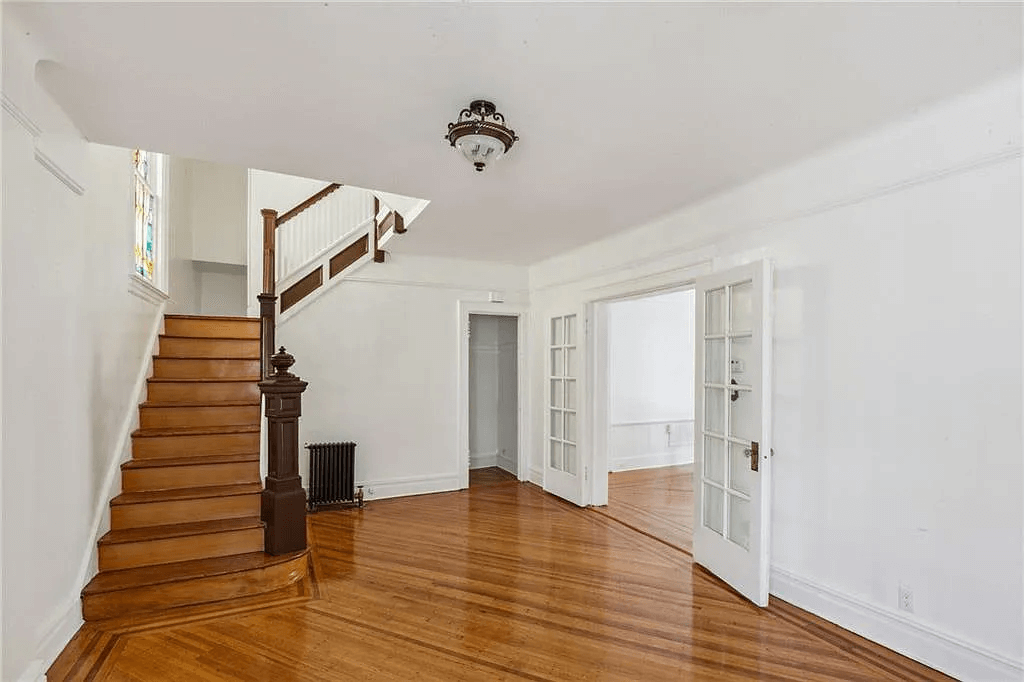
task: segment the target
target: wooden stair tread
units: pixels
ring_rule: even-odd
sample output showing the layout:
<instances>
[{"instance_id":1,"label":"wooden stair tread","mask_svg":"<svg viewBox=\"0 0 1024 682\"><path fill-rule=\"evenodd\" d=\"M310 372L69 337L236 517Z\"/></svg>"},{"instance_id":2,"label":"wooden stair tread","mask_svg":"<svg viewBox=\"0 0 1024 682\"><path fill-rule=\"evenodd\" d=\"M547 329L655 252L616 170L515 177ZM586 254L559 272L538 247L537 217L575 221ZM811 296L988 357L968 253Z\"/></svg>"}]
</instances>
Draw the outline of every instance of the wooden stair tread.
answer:
<instances>
[{"instance_id":1,"label":"wooden stair tread","mask_svg":"<svg viewBox=\"0 0 1024 682\"><path fill-rule=\"evenodd\" d=\"M152 491L132 492L124 492L115 497L111 502L112 506L131 504L149 503L246 495L262 492L262 486L259 482L242 484L210 486L203 486Z\"/></svg>"},{"instance_id":2,"label":"wooden stair tread","mask_svg":"<svg viewBox=\"0 0 1024 682\"><path fill-rule=\"evenodd\" d=\"M170 408L174 409L189 408L246 407L252 407L261 405L260 400L250 401L208 401L191 403L153 402L148 401L141 403L140 407L151 408Z\"/></svg>"},{"instance_id":3,"label":"wooden stair tread","mask_svg":"<svg viewBox=\"0 0 1024 682\"><path fill-rule=\"evenodd\" d=\"M199 378L150 377L148 382L167 383L214 383L245 382L254 383L259 381L259 378L239 377L221 377Z\"/></svg>"},{"instance_id":4,"label":"wooden stair tread","mask_svg":"<svg viewBox=\"0 0 1024 682\"><path fill-rule=\"evenodd\" d=\"M224 464L251 462L259 462L259 452L254 453L201 455L178 457L162 457L139 459L132 459L121 465L122 470L129 469L140 469L165 467Z\"/></svg>"},{"instance_id":5,"label":"wooden stair tread","mask_svg":"<svg viewBox=\"0 0 1024 682\"><path fill-rule=\"evenodd\" d=\"M148 541L244 530L263 527L263 522L257 517L244 517L239 518L194 522L112 530L107 532L99 541L99 545L113 545L127 543Z\"/></svg>"},{"instance_id":6,"label":"wooden stair tread","mask_svg":"<svg viewBox=\"0 0 1024 682\"><path fill-rule=\"evenodd\" d=\"M183 339L199 341L232 341L255 342L259 342L258 338L249 337L231 336L205 337L200 337L175 334L160 334L160 338L165 339Z\"/></svg>"},{"instance_id":7,"label":"wooden stair tread","mask_svg":"<svg viewBox=\"0 0 1024 682\"><path fill-rule=\"evenodd\" d=\"M178 436L213 435L260 432L260 425L232 425L228 426L181 427L138 429L132 433L133 437L155 437Z\"/></svg>"},{"instance_id":8,"label":"wooden stair tread","mask_svg":"<svg viewBox=\"0 0 1024 682\"><path fill-rule=\"evenodd\" d=\"M231 316L209 316L195 315L173 314L166 314L164 319L177 319L200 320L223 321L236 321L257 322L261 319L258 317Z\"/></svg>"},{"instance_id":9,"label":"wooden stair tread","mask_svg":"<svg viewBox=\"0 0 1024 682\"><path fill-rule=\"evenodd\" d=\"M227 360L234 361L254 362L259 360L259 358L240 356L205 356L201 355L195 356L173 355L163 355L157 354L152 356L154 359L178 361L193 361L197 360L204 361L223 361Z\"/></svg>"},{"instance_id":10,"label":"wooden stair tread","mask_svg":"<svg viewBox=\"0 0 1024 682\"><path fill-rule=\"evenodd\" d=\"M106 571L97 574L82 591L83 596L165 583L182 581L253 570L289 562L307 553L307 549L298 552L276 556L261 552L255 552L221 557Z\"/></svg>"}]
</instances>

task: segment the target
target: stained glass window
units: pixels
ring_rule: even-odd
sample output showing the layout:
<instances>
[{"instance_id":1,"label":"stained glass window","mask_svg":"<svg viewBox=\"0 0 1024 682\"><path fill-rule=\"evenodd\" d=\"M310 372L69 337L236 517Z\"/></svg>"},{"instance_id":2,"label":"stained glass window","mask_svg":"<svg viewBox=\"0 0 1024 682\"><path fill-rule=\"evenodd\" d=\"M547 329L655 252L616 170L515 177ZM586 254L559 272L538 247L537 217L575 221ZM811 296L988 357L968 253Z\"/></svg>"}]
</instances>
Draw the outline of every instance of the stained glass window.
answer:
<instances>
[{"instance_id":1,"label":"stained glass window","mask_svg":"<svg viewBox=\"0 0 1024 682\"><path fill-rule=\"evenodd\" d=\"M134 252L135 256L135 273L152 283L155 279L155 273L158 221L158 210L161 164L161 156L142 150L135 150L133 154L134 180L135 240Z\"/></svg>"}]
</instances>

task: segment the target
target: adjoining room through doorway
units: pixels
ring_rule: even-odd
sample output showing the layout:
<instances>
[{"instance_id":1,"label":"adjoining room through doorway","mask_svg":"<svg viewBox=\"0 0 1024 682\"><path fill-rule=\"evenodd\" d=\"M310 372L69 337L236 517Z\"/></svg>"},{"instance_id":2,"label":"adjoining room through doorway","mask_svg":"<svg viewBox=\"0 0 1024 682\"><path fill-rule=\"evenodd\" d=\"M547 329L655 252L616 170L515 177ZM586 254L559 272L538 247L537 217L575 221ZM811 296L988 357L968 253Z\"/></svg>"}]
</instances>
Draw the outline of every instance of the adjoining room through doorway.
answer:
<instances>
[{"instance_id":1,"label":"adjoining room through doorway","mask_svg":"<svg viewBox=\"0 0 1024 682\"><path fill-rule=\"evenodd\" d=\"M690 551L693 526L694 397L694 291L685 290L606 303L607 362L608 410L608 505L597 509L619 521L684 550Z\"/></svg>"}]
</instances>

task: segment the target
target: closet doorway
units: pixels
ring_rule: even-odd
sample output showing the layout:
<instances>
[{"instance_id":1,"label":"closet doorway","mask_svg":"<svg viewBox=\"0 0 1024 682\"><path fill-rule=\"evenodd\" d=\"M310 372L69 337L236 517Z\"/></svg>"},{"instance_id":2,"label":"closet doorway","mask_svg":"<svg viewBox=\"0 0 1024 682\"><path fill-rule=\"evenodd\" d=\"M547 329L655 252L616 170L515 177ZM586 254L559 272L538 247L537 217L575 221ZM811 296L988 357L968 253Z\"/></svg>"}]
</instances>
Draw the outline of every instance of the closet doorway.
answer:
<instances>
[{"instance_id":1,"label":"closet doorway","mask_svg":"<svg viewBox=\"0 0 1024 682\"><path fill-rule=\"evenodd\" d=\"M518 370L519 342L518 316L469 314L468 366L468 430L470 486L519 480L519 374Z\"/></svg>"}]
</instances>

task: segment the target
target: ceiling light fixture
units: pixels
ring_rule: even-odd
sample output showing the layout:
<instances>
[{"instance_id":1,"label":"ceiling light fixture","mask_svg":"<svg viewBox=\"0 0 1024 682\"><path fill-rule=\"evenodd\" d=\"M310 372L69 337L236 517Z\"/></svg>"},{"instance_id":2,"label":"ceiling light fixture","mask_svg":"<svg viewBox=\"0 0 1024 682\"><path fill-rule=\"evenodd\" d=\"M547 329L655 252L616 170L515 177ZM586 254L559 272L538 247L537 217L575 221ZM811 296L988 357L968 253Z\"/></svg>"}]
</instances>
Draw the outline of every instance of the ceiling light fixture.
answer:
<instances>
[{"instance_id":1,"label":"ceiling light fixture","mask_svg":"<svg viewBox=\"0 0 1024 682\"><path fill-rule=\"evenodd\" d=\"M519 139L515 132L504 125L504 117L497 112L494 104L484 100L475 100L470 103L469 108L461 110L457 122L448 124L448 132L446 139L455 147L473 164L477 171L483 171L486 166L500 158L510 149L515 141Z\"/></svg>"}]
</instances>

